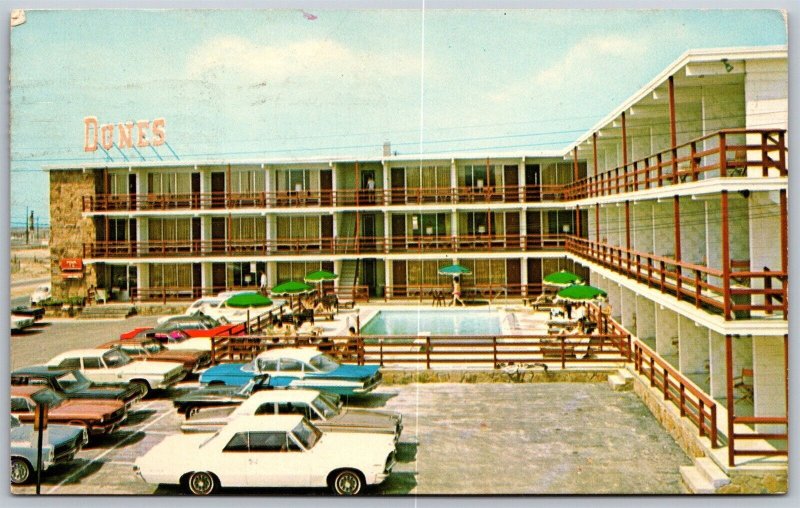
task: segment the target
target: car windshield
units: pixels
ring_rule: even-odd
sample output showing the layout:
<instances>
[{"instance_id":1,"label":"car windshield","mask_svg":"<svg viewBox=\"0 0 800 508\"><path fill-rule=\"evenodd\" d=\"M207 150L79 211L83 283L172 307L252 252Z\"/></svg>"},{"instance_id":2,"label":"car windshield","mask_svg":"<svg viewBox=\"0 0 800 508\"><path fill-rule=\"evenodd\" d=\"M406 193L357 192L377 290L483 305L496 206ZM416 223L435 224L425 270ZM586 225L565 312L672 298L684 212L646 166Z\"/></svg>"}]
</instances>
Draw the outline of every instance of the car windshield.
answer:
<instances>
[{"instance_id":1,"label":"car windshield","mask_svg":"<svg viewBox=\"0 0 800 508\"><path fill-rule=\"evenodd\" d=\"M321 431L320 431L306 420L304 418L292 431L294 435L303 446L307 450L312 448L321 435Z\"/></svg>"},{"instance_id":2,"label":"car windshield","mask_svg":"<svg viewBox=\"0 0 800 508\"><path fill-rule=\"evenodd\" d=\"M107 367L112 368L123 366L128 364L132 362L132 360L125 352L118 350L111 350L103 354L103 360Z\"/></svg>"},{"instance_id":3,"label":"car windshield","mask_svg":"<svg viewBox=\"0 0 800 508\"><path fill-rule=\"evenodd\" d=\"M65 399L65 398L61 396L52 390L46 389L47 390L42 390L33 394L31 397L37 404L43 404L49 406L50 408L54 408L61 404Z\"/></svg>"},{"instance_id":4,"label":"car windshield","mask_svg":"<svg viewBox=\"0 0 800 508\"><path fill-rule=\"evenodd\" d=\"M322 415L325 420L329 419L337 415L339 411L337 407L331 405L328 400L318 396L312 402L312 406Z\"/></svg>"},{"instance_id":5,"label":"car windshield","mask_svg":"<svg viewBox=\"0 0 800 508\"><path fill-rule=\"evenodd\" d=\"M310 360L310 364L316 369L322 372L329 372L334 370L338 368L339 364L335 360L329 356L324 354L321 354L314 357Z\"/></svg>"},{"instance_id":6,"label":"car windshield","mask_svg":"<svg viewBox=\"0 0 800 508\"><path fill-rule=\"evenodd\" d=\"M266 380L270 377L262 374L261 376L256 376L251 379L240 389L238 393L244 395L249 395L253 391L255 387L260 385Z\"/></svg>"},{"instance_id":7,"label":"car windshield","mask_svg":"<svg viewBox=\"0 0 800 508\"><path fill-rule=\"evenodd\" d=\"M66 393L73 393L90 388L91 382L79 371L69 371L57 377L56 380L57 385Z\"/></svg>"},{"instance_id":8,"label":"car windshield","mask_svg":"<svg viewBox=\"0 0 800 508\"><path fill-rule=\"evenodd\" d=\"M149 354L156 354L162 351L165 348L159 342L155 341L152 341L141 344Z\"/></svg>"}]
</instances>

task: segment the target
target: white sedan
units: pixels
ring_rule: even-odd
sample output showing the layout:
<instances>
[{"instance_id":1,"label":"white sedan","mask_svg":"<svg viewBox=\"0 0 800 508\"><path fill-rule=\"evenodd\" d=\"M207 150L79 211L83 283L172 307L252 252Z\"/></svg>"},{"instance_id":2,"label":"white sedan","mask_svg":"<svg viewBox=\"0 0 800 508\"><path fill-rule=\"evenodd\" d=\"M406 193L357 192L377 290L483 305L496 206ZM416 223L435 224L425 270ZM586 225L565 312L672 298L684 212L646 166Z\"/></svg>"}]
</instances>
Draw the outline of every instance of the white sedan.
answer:
<instances>
[{"instance_id":1,"label":"white sedan","mask_svg":"<svg viewBox=\"0 0 800 508\"><path fill-rule=\"evenodd\" d=\"M51 284L45 284L37 287L31 295L30 300L32 305L35 305L51 297Z\"/></svg>"},{"instance_id":2,"label":"white sedan","mask_svg":"<svg viewBox=\"0 0 800 508\"><path fill-rule=\"evenodd\" d=\"M394 442L392 434L337 433L323 433L302 416L288 415L265 418L256 416L242 417L230 423L215 434L181 434L168 437L135 461L134 469L147 483L184 485L192 494L207 495L222 487L271 487L284 488L307 487L328 487L335 493L341 495L354 495L362 492L365 485L380 483L388 477L395 462Z\"/></svg>"},{"instance_id":3,"label":"white sedan","mask_svg":"<svg viewBox=\"0 0 800 508\"><path fill-rule=\"evenodd\" d=\"M224 298L216 297L203 297L193 302L182 315L187 316L191 316L198 312L207 314L207 309L213 306L217 306L225 300ZM161 324L177 316L174 315L169 315L158 318L157 323Z\"/></svg>"},{"instance_id":4,"label":"white sedan","mask_svg":"<svg viewBox=\"0 0 800 508\"><path fill-rule=\"evenodd\" d=\"M151 389L163 389L171 387L183 379L186 375L183 363L173 362L157 362L135 361L122 351L108 348L102 349L71 350L56 356L45 364L49 367L62 369L79 370L90 380L99 384L130 383L139 386L145 397Z\"/></svg>"},{"instance_id":5,"label":"white sedan","mask_svg":"<svg viewBox=\"0 0 800 508\"><path fill-rule=\"evenodd\" d=\"M12 331L20 331L26 328L33 326L35 321L33 317L11 314L10 321L10 327Z\"/></svg>"}]
</instances>

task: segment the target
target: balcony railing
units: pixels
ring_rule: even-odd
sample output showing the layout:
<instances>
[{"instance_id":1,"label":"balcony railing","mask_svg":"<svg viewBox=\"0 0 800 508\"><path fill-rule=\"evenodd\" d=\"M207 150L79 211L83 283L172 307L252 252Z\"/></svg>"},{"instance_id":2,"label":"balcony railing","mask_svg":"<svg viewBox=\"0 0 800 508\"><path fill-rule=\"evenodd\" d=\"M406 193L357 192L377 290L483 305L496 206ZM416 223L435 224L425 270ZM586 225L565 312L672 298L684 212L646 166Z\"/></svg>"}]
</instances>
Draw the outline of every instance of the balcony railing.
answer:
<instances>
[{"instance_id":1,"label":"balcony railing","mask_svg":"<svg viewBox=\"0 0 800 508\"><path fill-rule=\"evenodd\" d=\"M205 296L212 296L224 291L237 290L247 290L258 291L256 286L221 286L217 287L169 286L143 288L132 287L130 291L131 300L143 302L181 302L192 301ZM325 294L335 294L340 300L367 301L369 297L369 288L364 285L348 286L341 285L325 289Z\"/></svg>"},{"instance_id":2,"label":"balcony railing","mask_svg":"<svg viewBox=\"0 0 800 508\"><path fill-rule=\"evenodd\" d=\"M437 187L400 187L380 189L327 189L237 193L216 192L175 194L101 194L83 197L83 212L221 209L307 207L366 207L373 206L478 203L527 203L545 201L565 201L618 194L691 182L709 178L787 176L787 150L784 129L725 129L656 153L617 168L567 184Z\"/></svg>"},{"instance_id":3,"label":"balcony railing","mask_svg":"<svg viewBox=\"0 0 800 508\"><path fill-rule=\"evenodd\" d=\"M230 255L290 256L295 255L347 255L370 254L453 252L521 252L527 250L563 249L566 236L562 235L459 235L449 236L359 237L307 238L193 240L99 241L84 244L84 258L111 258L184 257Z\"/></svg>"},{"instance_id":4,"label":"balcony railing","mask_svg":"<svg viewBox=\"0 0 800 508\"><path fill-rule=\"evenodd\" d=\"M723 270L678 260L671 257L642 252L570 235L566 242L566 250L622 274L659 291L693 303L697 307L723 314L725 319L754 317L752 312L761 312L768 315L779 313L786 319L788 308L788 273L766 269L762 271L751 271L733 266L728 275L727 285Z\"/></svg>"}]
</instances>

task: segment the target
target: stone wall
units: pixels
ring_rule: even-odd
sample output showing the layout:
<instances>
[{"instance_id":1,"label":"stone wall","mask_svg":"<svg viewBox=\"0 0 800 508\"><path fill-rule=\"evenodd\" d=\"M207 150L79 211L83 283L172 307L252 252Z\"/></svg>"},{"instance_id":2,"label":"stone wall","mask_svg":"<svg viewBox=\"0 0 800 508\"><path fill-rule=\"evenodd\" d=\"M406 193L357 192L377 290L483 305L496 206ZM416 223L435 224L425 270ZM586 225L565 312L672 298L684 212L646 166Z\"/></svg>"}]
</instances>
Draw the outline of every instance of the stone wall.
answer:
<instances>
[{"instance_id":1,"label":"stone wall","mask_svg":"<svg viewBox=\"0 0 800 508\"><path fill-rule=\"evenodd\" d=\"M765 470L755 471L742 469L744 470L731 470L729 473L731 483L717 489L716 493L721 494L783 494L788 492L788 474L787 470Z\"/></svg>"},{"instance_id":2,"label":"stone wall","mask_svg":"<svg viewBox=\"0 0 800 508\"><path fill-rule=\"evenodd\" d=\"M84 265L84 277L80 279L61 279L60 260L64 258L83 258L83 244L95 240L95 228L93 220L87 217L82 217L82 196L94 195L94 172L78 170L50 170L50 247L52 294L54 299L62 299L73 296L86 296L88 286L98 284L94 265Z\"/></svg>"}]
</instances>

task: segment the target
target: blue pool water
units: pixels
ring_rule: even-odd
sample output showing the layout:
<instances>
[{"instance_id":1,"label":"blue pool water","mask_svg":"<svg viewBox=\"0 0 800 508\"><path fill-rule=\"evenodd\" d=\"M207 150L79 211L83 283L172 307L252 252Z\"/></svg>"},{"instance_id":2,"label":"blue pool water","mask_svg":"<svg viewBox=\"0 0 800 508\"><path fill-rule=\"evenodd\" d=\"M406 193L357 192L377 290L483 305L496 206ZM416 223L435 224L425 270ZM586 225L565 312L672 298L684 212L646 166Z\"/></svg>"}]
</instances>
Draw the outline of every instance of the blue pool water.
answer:
<instances>
[{"instance_id":1,"label":"blue pool water","mask_svg":"<svg viewBox=\"0 0 800 508\"><path fill-rule=\"evenodd\" d=\"M496 312L485 310L472 310L456 311L438 310L434 311L428 310L415 311L381 310L361 328L362 334L366 336L383 335L407 335L416 336L419 331L429 332L433 335L495 335L501 333L500 318Z\"/></svg>"}]
</instances>

